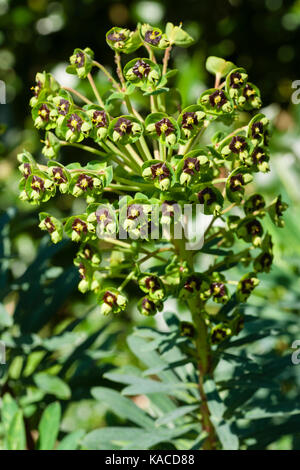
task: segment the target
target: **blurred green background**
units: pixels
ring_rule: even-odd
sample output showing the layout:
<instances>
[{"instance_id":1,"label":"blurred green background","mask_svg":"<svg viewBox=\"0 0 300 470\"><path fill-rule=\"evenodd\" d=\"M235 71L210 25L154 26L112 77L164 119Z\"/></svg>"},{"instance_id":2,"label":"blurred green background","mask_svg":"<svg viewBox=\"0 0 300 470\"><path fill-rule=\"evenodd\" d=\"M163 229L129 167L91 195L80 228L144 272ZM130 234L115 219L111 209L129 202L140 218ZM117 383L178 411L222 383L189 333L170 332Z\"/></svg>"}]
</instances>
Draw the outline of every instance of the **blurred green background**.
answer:
<instances>
[{"instance_id":1,"label":"blurred green background","mask_svg":"<svg viewBox=\"0 0 300 470\"><path fill-rule=\"evenodd\" d=\"M35 279L30 267L35 260L35 269L39 270L39 250L45 249L47 242L38 228L38 211L18 200L18 186L17 153L24 147L38 156L41 149L40 136L33 126L29 109L30 90L37 72L45 70L53 73L60 82L70 86L79 85L76 78L65 73L64 69L75 47L94 49L96 59L112 69L114 65L112 53L105 41L105 32L115 25L134 28L138 21L162 26L168 21L175 23L183 22L184 27L196 40L195 45L186 50L173 50L171 58L172 64L180 70L176 84L182 94L184 104L192 103L204 88L214 85L204 66L206 57L210 55L221 56L248 70L250 80L260 88L264 106L263 111L272 121L273 135L271 143L271 173L257 176L254 183L270 200L280 192L290 207L285 216L286 226L280 230L268 227L273 234L275 246L275 265L270 275L265 275L253 303L275 319L277 314L292 314L299 332L300 285L299 281L300 267L300 105L292 105L292 82L300 78L300 0L215 0L155 1L71 0L56 1L46 0L0 0L0 79L6 83L7 103L0 105L1 142L0 147L0 209L14 208L9 226L9 257L7 273L8 281L2 292L1 296L8 312L18 312L18 318L26 318L36 306L32 300L20 307L20 294L14 284L20 287L24 281ZM47 272L46 281L56 280L69 269L70 277L64 294L51 303L45 324L33 324L32 330L46 336L58 333L72 322L82 320L76 332L88 336L97 333L108 320L99 318L92 296L83 296L76 291L77 274L72 267L74 248L67 244L47 255L53 271ZM73 430L80 426L90 429L99 423L110 422L111 416L104 413L101 405L95 414L84 400L89 398L88 388L98 382L96 377L81 388L65 415L64 429ZM124 339L132 328L132 314L136 322L146 322L130 312L110 326L113 337L121 353L110 360L114 365L133 364L136 360L124 344ZM64 198L49 203L49 210L66 215L80 212L80 202ZM290 347L283 334L273 346L282 352ZM107 83L100 73L96 78L97 85L105 90ZM288 440L276 445L288 449L292 444ZM65 154L73 161L78 160L73 151ZM45 282L39 271L38 287ZM75 402L80 399L80 406Z\"/></svg>"}]
</instances>

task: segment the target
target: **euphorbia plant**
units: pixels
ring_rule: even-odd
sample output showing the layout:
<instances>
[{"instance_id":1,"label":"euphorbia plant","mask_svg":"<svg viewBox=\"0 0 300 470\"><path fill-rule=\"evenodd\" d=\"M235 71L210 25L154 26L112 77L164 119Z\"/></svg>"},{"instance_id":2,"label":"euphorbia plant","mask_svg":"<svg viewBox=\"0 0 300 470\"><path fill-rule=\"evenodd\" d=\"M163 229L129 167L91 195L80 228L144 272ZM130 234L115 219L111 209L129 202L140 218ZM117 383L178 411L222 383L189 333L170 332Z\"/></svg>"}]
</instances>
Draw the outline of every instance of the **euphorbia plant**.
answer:
<instances>
[{"instance_id":1,"label":"euphorbia plant","mask_svg":"<svg viewBox=\"0 0 300 470\"><path fill-rule=\"evenodd\" d=\"M95 103L75 90L59 84L51 74L45 72L37 74L31 106L35 126L44 132L42 152L49 160L47 165L37 163L26 150L19 155L20 169L23 175L20 185L22 199L34 204L42 204L58 193L84 198L86 202L86 211L61 220L44 211L40 215L40 228L49 232L52 241L57 244L65 234L78 244L78 253L74 261L81 278L79 289L83 292L92 291L96 293L103 314L118 314L127 308L126 284L134 281L140 289L138 308L141 314L151 316L162 310L167 298L174 297L188 306L192 321L181 323L181 334L190 339L190 354L198 361L202 427L208 433L204 448L217 448L218 442L207 406L204 383L206 378L212 375L220 357L220 346L243 329L243 315L238 306L246 300L258 284L257 273L269 271L273 260L271 235L264 230L263 220L267 212L276 226L283 226L281 215L286 208L280 197L268 204L262 195L251 192L254 173L269 171L268 119L257 110L261 107L260 91L248 79L247 71L221 58L209 57L205 66L215 77L214 87L203 92L196 103L184 108L170 100L172 76L177 72L168 68L172 46L188 47L194 40L181 28L168 23L164 32L147 24L139 25L136 31L115 27L106 34L107 43L115 53L116 77L95 59L91 49L74 49L67 71L89 82L95 96ZM208 220L203 234L204 244L193 249L187 242L187 231L178 230L187 226L187 217L183 213L186 206L199 207ZM73 161L65 166L58 162L61 149L66 146L72 146L93 157L84 167ZM96 86L92 74L93 69L101 69L111 84L110 94L104 96ZM230 279L225 272L238 264L246 271L239 281ZM149 108L136 109L135 95L142 94ZM203 268L197 261L202 253L210 256L210 263ZM141 50L136 57L123 64L121 58ZM210 140L202 136L209 127L215 130ZM156 58L163 56L162 65Z\"/></svg>"}]
</instances>

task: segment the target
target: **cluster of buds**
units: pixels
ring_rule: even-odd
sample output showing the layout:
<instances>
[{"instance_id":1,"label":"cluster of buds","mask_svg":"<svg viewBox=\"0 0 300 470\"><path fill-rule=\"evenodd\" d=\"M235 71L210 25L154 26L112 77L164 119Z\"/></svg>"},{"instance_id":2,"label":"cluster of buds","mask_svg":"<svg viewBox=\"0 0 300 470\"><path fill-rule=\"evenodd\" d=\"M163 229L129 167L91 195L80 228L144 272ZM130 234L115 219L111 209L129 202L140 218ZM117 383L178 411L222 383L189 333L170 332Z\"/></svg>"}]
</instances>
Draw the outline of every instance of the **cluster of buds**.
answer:
<instances>
[{"instance_id":1,"label":"cluster of buds","mask_svg":"<svg viewBox=\"0 0 300 470\"><path fill-rule=\"evenodd\" d=\"M215 76L215 84L200 95L196 103L182 108L176 92L167 100L175 72L167 68L172 46L186 47L193 43L191 36L179 26L168 23L164 31L148 24L141 24L133 31L115 26L106 33L106 42L115 53L116 75L112 74L101 64L94 60L94 53L89 48L74 50L66 71L88 81L95 100L60 85L50 73L38 73L30 102L34 124L43 135L42 155L48 159L47 164L38 162L26 150L19 155L21 173L20 198L35 204L43 203L59 193L82 199L87 203L84 211L61 220L47 212L40 213L40 228L48 232L53 243L58 243L65 235L80 246L74 262L80 275L79 290L95 292L103 314L116 314L127 308L125 289L128 282L135 282L143 294L136 305L141 314L151 316L162 310L166 299L171 296L190 306L197 306L197 315L203 316L211 345L217 346L240 332L244 317L238 310L238 304L246 301L259 283L258 273L270 271L273 259L273 243L263 223L267 215L278 228L284 225L282 216L287 207L280 196L269 203L261 194L253 193L252 181L256 173L269 171L269 120L257 111L261 105L260 91L248 79L247 71L221 58L208 57L206 69ZM185 248L185 239L178 240L171 232L177 224L184 229L187 222L181 213L185 204L200 206L202 213L210 218L205 232L203 246L190 251ZM65 146L76 147L94 158L84 166L74 162L64 165L58 160ZM111 82L111 90L103 95L92 75L94 68L100 69ZM250 272L237 281L224 274L237 265L243 265ZM194 340L196 334L194 325L182 321L181 334ZM195 254L209 255L211 263L201 269L194 266ZM122 57L141 48L145 50L122 65ZM200 139L208 127L213 128L211 141ZM218 123L231 126L229 132L219 131ZM157 51L164 55L161 66L155 55ZM248 124L237 127L242 112L243 124L248 116ZM124 280L118 288L113 287L120 279ZM159 215L152 209L156 205Z\"/></svg>"}]
</instances>

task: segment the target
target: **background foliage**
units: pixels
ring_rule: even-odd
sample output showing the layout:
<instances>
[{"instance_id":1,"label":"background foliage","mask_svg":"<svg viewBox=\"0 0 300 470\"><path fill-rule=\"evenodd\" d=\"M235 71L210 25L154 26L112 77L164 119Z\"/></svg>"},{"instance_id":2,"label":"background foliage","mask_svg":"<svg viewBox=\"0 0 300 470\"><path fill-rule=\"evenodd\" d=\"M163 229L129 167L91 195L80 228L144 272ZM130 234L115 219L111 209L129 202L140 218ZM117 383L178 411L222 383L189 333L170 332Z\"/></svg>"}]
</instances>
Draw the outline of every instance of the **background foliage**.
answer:
<instances>
[{"instance_id":1,"label":"background foliage","mask_svg":"<svg viewBox=\"0 0 300 470\"><path fill-rule=\"evenodd\" d=\"M0 367L1 405L0 448L79 448L116 448L199 448L203 436L198 428L197 393L194 388L195 370L184 352L184 340L175 333L176 323L188 315L183 306L170 302L165 313L154 320L140 318L135 309L135 291L131 292L131 308L115 321L101 317L92 297L84 297L76 291L77 274L72 264L74 253L70 244L49 245L48 237L42 238L37 225L37 213L18 200L18 175L16 169L16 155L24 146L36 155L41 151L39 136L32 126L28 104L30 89L36 72L45 69L54 73L61 82L74 77L62 75L66 59L76 47L90 46L103 63L113 67L110 51L103 40L105 32L113 25L133 27L138 20L159 23L184 21L184 27L198 40L191 49L173 52L172 59L180 72L177 85L182 91L185 104L189 104L205 87L212 85L203 65L207 55L220 55L247 69L252 79L259 87L266 107L263 111L273 122L271 173L255 180L259 190L270 196L279 192L291 206L285 216L286 227L279 231L268 227L273 236L276 248L275 265L270 274L265 276L247 308L247 322L242 338L225 346L225 355L216 375L221 396L212 387L209 391L211 412L224 448L299 449L299 404L300 366L291 365L291 343L299 338L299 292L300 250L299 206L300 150L299 143L300 107L291 105L292 81L298 79L300 2L290 0L253 0L164 2L134 1L124 2L85 0L59 2L30 0L26 2L0 0L0 78L6 82L8 104L0 106L1 139L0 154L1 215L0 333L7 346L8 364ZM52 203L55 211L65 217L81 210L66 198ZM100 73L96 83L103 88L107 84ZM82 158L72 153L72 161Z\"/></svg>"}]
</instances>

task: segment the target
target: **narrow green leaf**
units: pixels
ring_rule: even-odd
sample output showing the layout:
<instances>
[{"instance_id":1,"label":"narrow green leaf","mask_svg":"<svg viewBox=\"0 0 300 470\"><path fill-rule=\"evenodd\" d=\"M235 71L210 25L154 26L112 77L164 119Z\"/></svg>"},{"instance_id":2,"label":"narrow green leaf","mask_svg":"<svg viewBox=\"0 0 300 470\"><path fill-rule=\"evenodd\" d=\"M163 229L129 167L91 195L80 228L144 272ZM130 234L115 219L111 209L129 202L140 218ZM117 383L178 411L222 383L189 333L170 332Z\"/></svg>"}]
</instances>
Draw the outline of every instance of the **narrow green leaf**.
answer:
<instances>
[{"instance_id":1,"label":"narrow green leaf","mask_svg":"<svg viewBox=\"0 0 300 470\"><path fill-rule=\"evenodd\" d=\"M23 415L21 410L18 410L15 414L10 424L7 434L6 438L6 442L7 450L26 450L26 438L25 427L23 419Z\"/></svg>"},{"instance_id":2,"label":"narrow green leaf","mask_svg":"<svg viewBox=\"0 0 300 470\"><path fill-rule=\"evenodd\" d=\"M61 415L61 408L59 402L55 402L47 406L41 418L39 425L39 438L37 446L39 450L52 450L55 444L59 430Z\"/></svg>"},{"instance_id":3,"label":"narrow green leaf","mask_svg":"<svg viewBox=\"0 0 300 470\"><path fill-rule=\"evenodd\" d=\"M34 381L37 386L38 387L45 392L63 400L68 400L71 396L71 391L68 385L61 379L59 377L50 375L51 374L41 372L34 376Z\"/></svg>"}]
</instances>

